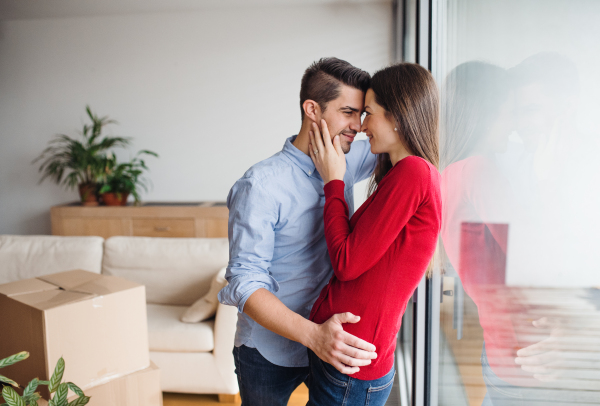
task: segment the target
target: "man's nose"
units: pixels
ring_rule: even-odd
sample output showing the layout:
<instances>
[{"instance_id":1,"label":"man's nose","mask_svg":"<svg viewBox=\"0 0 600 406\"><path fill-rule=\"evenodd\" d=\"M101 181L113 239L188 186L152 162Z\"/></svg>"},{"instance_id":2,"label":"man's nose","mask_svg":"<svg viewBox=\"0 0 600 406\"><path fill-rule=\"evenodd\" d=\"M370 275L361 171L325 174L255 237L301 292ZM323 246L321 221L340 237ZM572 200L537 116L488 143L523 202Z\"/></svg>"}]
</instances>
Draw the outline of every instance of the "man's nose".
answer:
<instances>
[{"instance_id":1,"label":"man's nose","mask_svg":"<svg viewBox=\"0 0 600 406\"><path fill-rule=\"evenodd\" d=\"M361 131L361 124L360 117L359 117L356 119L352 120L351 124L350 125L350 129L354 131L359 132Z\"/></svg>"}]
</instances>

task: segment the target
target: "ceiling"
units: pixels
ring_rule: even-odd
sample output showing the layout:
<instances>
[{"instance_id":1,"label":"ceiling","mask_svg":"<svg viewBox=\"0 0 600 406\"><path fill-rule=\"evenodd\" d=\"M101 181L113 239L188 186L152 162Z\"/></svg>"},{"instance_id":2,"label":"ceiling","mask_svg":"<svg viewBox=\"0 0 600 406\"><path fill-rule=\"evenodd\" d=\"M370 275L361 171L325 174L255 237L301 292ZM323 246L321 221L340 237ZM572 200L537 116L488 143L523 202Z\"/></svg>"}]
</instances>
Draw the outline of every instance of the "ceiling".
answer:
<instances>
[{"instance_id":1,"label":"ceiling","mask_svg":"<svg viewBox=\"0 0 600 406\"><path fill-rule=\"evenodd\" d=\"M10 20L31 19L77 17L128 14L192 11L210 8L246 7L265 6L288 6L313 4L318 5L340 5L389 3L393 0L0 0L0 20Z\"/></svg>"}]
</instances>

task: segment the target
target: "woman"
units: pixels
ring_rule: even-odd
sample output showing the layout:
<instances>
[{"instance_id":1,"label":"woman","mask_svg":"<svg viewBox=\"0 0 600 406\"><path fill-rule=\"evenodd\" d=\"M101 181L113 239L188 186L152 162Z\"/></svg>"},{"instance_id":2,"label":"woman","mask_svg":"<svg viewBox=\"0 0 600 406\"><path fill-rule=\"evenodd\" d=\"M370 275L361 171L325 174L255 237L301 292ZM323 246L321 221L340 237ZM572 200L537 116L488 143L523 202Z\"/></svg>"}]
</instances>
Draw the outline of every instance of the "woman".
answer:
<instances>
[{"instance_id":1,"label":"woman","mask_svg":"<svg viewBox=\"0 0 600 406\"><path fill-rule=\"evenodd\" d=\"M336 313L349 312L361 316L360 323L344 325L346 331L376 345L378 358L351 376L342 374L309 351L310 368L309 405L383 405L390 393L395 372L393 366L396 337L407 302L425 273L434 253L441 222L440 175L436 168L438 161L438 92L434 79L427 70L415 64L402 63L385 68L374 75L365 100L365 116L361 130L368 136L372 153L378 154L378 162L370 186L370 196L350 220L344 194L345 158L337 135L332 142L325 122L321 121L322 135L315 123L311 136L310 155L325 184L326 201L324 210L325 232L329 253L334 269L334 275L313 306L310 319L320 324Z\"/></svg>"}]
</instances>

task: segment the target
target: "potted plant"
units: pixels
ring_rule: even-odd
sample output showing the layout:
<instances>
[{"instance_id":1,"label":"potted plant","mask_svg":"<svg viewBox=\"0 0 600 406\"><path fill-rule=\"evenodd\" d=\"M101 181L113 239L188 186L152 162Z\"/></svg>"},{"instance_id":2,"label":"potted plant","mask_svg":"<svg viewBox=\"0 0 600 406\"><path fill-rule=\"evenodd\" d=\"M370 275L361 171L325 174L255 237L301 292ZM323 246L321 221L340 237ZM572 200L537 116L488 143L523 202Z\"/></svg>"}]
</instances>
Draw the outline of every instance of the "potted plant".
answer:
<instances>
[{"instance_id":1,"label":"potted plant","mask_svg":"<svg viewBox=\"0 0 600 406\"><path fill-rule=\"evenodd\" d=\"M98 205L97 193L99 179L101 179L105 169L106 151L115 147L123 147L129 145L131 139L122 137L114 137L106 136L101 138L101 132L105 126L117 122L106 117L99 117L91 112L90 106L86 106L86 111L92 122L91 126L85 123L80 139L72 138L63 134L56 135L54 139L50 141L48 147L32 163L42 160L39 171L43 173L40 183L47 178L54 180L59 185L63 185L69 189L78 188L82 204L93 206Z\"/></svg>"},{"instance_id":2,"label":"potted plant","mask_svg":"<svg viewBox=\"0 0 600 406\"><path fill-rule=\"evenodd\" d=\"M141 150L130 162L122 163L118 163L116 158L113 154L108 154L105 160L105 165L103 179L98 192L102 199L103 203L110 206L127 205L127 199L130 194L134 196L134 204L138 205L140 201L139 188L143 188L147 192L147 181L142 175L144 170L148 170L144 160L139 157L142 155L150 155L158 158L157 153L147 150Z\"/></svg>"},{"instance_id":3,"label":"potted plant","mask_svg":"<svg viewBox=\"0 0 600 406\"><path fill-rule=\"evenodd\" d=\"M61 357L58 361L54 371L49 381L43 381L35 378L24 388L16 382L4 376L0 375L0 382L1 394L4 399L2 406L38 406L38 400L42 399L40 393L36 391L41 384L47 386L50 393L49 405L56 406L85 406L90 400L79 387L71 382L61 382L64 374L65 366L64 359ZM24 351L1 360L0 361L0 368L14 364L28 358L30 353ZM70 390L78 396L75 400L68 402L67 397ZM21 395L14 389L22 389L22 395Z\"/></svg>"}]
</instances>

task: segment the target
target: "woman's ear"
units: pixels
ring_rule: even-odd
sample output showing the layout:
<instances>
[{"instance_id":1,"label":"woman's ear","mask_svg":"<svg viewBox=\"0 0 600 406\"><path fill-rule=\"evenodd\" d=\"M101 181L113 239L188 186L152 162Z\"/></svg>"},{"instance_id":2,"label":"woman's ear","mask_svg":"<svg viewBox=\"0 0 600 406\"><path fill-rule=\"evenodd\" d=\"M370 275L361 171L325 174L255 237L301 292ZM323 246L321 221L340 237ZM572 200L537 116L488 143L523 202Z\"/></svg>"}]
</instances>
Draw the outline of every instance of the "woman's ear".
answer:
<instances>
[{"instance_id":1,"label":"woman's ear","mask_svg":"<svg viewBox=\"0 0 600 406\"><path fill-rule=\"evenodd\" d=\"M305 100L302 106L305 114L305 117L309 118L311 121L319 123L319 122L321 118L321 112L319 104L313 100L308 99L306 100Z\"/></svg>"}]
</instances>

